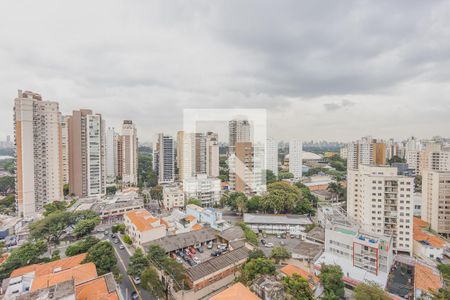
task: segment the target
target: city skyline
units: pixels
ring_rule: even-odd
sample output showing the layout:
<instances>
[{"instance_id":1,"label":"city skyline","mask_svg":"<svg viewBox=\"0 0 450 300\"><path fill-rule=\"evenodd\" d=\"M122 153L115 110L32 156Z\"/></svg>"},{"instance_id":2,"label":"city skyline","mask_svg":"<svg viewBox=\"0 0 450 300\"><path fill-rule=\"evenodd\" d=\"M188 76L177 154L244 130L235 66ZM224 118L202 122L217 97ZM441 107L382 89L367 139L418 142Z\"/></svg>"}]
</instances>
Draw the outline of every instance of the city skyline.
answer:
<instances>
[{"instance_id":1,"label":"city skyline","mask_svg":"<svg viewBox=\"0 0 450 300\"><path fill-rule=\"evenodd\" d=\"M443 95L448 94L447 40L444 28L448 28L449 3L413 1L406 6L386 1L374 3L349 2L345 3L326 2L322 5L292 2L271 4L258 2L260 9L254 10L254 5L231 2L174 4L159 2L135 4L124 3L115 7L101 3L89 4L90 10L80 3L69 4L53 3L54 9L50 10L42 3L28 2L25 10L20 3L3 3L0 10L2 81L0 97L3 108L0 112L0 136L13 135L12 101L18 89L34 91L53 101L59 102L63 115L80 108L86 108L101 113L110 126L118 127L123 119L134 119L143 143L150 143L157 132L167 132L174 136L182 127L182 113L184 108L264 108L268 110L268 135L278 140L303 139L336 140L336 136L346 142L368 135L384 138L405 138L412 135L422 138L446 134L450 129L447 117L450 112L449 101ZM70 13L56 14L67 9Z\"/></svg>"}]
</instances>

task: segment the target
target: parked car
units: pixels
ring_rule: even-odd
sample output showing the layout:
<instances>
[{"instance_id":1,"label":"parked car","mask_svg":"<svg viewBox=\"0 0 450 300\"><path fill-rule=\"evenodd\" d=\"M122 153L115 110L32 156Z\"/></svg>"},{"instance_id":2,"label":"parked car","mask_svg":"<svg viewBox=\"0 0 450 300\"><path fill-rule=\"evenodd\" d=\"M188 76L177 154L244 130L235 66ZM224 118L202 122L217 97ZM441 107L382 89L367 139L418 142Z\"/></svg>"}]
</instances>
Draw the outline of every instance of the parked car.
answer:
<instances>
[{"instance_id":1,"label":"parked car","mask_svg":"<svg viewBox=\"0 0 450 300\"><path fill-rule=\"evenodd\" d=\"M202 248L203 247L198 246L200 247L196 247L196 250L201 253L205 252L204 251Z\"/></svg>"},{"instance_id":2,"label":"parked car","mask_svg":"<svg viewBox=\"0 0 450 300\"><path fill-rule=\"evenodd\" d=\"M137 285L141 283L141 281L140 277L137 276L133 278L133 282Z\"/></svg>"},{"instance_id":3,"label":"parked car","mask_svg":"<svg viewBox=\"0 0 450 300\"><path fill-rule=\"evenodd\" d=\"M219 256L221 255L221 254L220 250L216 251L211 252L211 256L216 256L214 257Z\"/></svg>"},{"instance_id":4,"label":"parked car","mask_svg":"<svg viewBox=\"0 0 450 300\"><path fill-rule=\"evenodd\" d=\"M262 245L265 245L266 243L267 242L263 239L260 240L262 241L260 241Z\"/></svg>"},{"instance_id":5,"label":"parked car","mask_svg":"<svg viewBox=\"0 0 450 300\"><path fill-rule=\"evenodd\" d=\"M196 264L200 264L201 262L201 260L197 257L195 256L193 259Z\"/></svg>"},{"instance_id":6,"label":"parked car","mask_svg":"<svg viewBox=\"0 0 450 300\"><path fill-rule=\"evenodd\" d=\"M281 238L281 234L278 233L277 236L277 238Z\"/></svg>"},{"instance_id":7,"label":"parked car","mask_svg":"<svg viewBox=\"0 0 450 300\"><path fill-rule=\"evenodd\" d=\"M120 243L119 242L119 240L117 238L112 241L116 244Z\"/></svg>"},{"instance_id":8,"label":"parked car","mask_svg":"<svg viewBox=\"0 0 450 300\"><path fill-rule=\"evenodd\" d=\"M177 256L176 259L176 260L178 263L182 263L183 262L182 258Z\"/></svg>"},{"instance_id":9,"label":"parked car","mask_svg":"<svg viewBox=\"0 0 450 300\"><path fill-rule=\"evenodd\" d=\"M111 234L112 239L113 238L116 238L117 237L116 234Z\"/></svg>"},{"instance_id":10,"label":"parked car","mask_svg":"<svg viewBox=\"0 0 450 300\"><path fill-rule=\"evenodd\" d=\"M126 249L125 248L123 244L122 243L119 247L119 249L124 250L122 249Z\"/></svg>"},{"instance_id":11,"label":"parked car","mask_svg":"<svg viewBox=\"0 0 450 300\"><path fill-rule=\"evenodd\" d=\"M207 246L208 249L212 249L213 248L213 244L212 241L208 243Z\"/></svg>"},{"instance_id":12,"label":"parked car","mask_svg":"<svg viewBox=\"0 0 450 300\"><path fill-rule=\"evenodd\" d=\"M131 294L131 299L134 300L139 300L139 297L136 291L133 291Z\"/></svg>"},{"instance_id":13,"label":"parked car","mask_svg":"<svg viewBox=\"0 0 450 300\"><path fill-rule=\"evenodd\" d=\"M273 243L269 242L270 243L266 243L265 246L265 247L270 248L272 248L274 246Z\"/></svg>"},{"instance_id":14,"label":"parked car","mask_svg":"<svg viewBox=\"0 0 450 300\"><path fill-rule=\"evenodd\" d=\"M295 235L294 234L290 234L290 238L293 239L295 238Z\"/></svg>"},{"instance_id":15,"label":"parked car","mask_svg":"<svg viewBox=\"0 0 450 300\"><path fill-rule=\"evenodd\" d=\"M110 233L106 230L102 232L105 234L103 235L108 235Z\"/></svg>"},{"instance_id":16,"label":"parked car","mask_svg":"<svg viewBox=\"0 0 450 300\"><path fill-rule=\"evenodd\" d=\"M188 263L190 266L195 266L196 264L194 260L190 259L189 258Z\"/></svg>"},{"instance_id":17,"label":"parked car","mask_svg":"<svg viewBox=\"0 0 450 300\"><path fill-rule=\"evenodd\" d=\"M189 247L189 251L193 254L196 254L196 251L194 247Z\"/></svg>"}]
</instances>

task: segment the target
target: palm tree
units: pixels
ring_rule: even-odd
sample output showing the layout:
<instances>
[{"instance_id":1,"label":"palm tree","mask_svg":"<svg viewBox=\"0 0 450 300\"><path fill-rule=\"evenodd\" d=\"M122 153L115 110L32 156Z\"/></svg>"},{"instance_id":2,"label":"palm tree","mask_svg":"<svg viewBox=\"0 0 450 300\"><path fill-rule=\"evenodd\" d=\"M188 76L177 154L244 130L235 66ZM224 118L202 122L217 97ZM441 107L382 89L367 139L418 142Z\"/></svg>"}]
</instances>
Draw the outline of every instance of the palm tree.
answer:
<instances>
[{"instance_id":1,"label":"palm tree","mask_svg":"<svg viewBox=\"0 0 450 300\"><path fill-rule=\"evenodd\" d=\"M332 195L332 203L334 202L333 199L337 202L339 201L339 196L341 193L341 187L339 183L334 182L330 182L327 189Z\"/></svg>"}]
</instances>

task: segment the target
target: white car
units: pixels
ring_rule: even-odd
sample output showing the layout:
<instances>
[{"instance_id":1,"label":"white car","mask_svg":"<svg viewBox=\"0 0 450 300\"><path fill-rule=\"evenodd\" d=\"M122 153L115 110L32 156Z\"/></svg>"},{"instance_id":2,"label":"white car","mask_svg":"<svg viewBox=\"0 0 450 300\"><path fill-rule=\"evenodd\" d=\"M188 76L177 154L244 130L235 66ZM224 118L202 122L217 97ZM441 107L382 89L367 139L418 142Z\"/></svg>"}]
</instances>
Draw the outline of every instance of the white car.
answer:
<instances>
[{"instance_id":1,"label":"white car","mask_svg":"<svg viewBox=\"0 0 450 300\"><path fill-rule=\"evenodd\" d=\"M213 243L211 242L209 243L208 243L207 247L208 249L212 249L213 247Z\"/></svg>"},{"instance_id":2,"label":"white car","mask_svg":"<svg viewBox=\"0 0 450 300\"><path fill-rule=\"evenodd\" d=\"M275 245L272 243L267 243L266 242L265 247L270 248L271 248Z\"/></svg>"},{"instance_id":3,"label":"white car","mask_svg":"<svg viewBox=\"0 0 450 300\"><path fill-rule=\"evenodd\" d=\"M123 250L124 249L125 249L124 245L121 244L119 247L119 249Z\"/></svg>"},{"instance_id":4,"label":"white car","mask_svg":"<svg viewBox=\"0 0 450 300\"><path fill-rule=\"evenodd\" d=\"M140 277L137 277L137 276L133 278L133 282L138 285L139 283L140 285L141 281Z\"/></svg>"},{"instance_id":5,"label":"white car","mask_svg":"<svg viewBox=\"0 0 450 300\"><path fill-rule=\"evenodd\" d=\"M177 256L176 259L177 262L179 263L183 263L183 261L181 257Z\"/></svg>"},{"instance_id":6,"label":"white car","mask_svg":"<svg viewBox=\"0 0 450 300\"><path fill-rule=\"evenodd\" d=\"M196 264L200 264L201 262L201 260L197 257L195 256L193 259Z\"/></svg>"}]
</instances>

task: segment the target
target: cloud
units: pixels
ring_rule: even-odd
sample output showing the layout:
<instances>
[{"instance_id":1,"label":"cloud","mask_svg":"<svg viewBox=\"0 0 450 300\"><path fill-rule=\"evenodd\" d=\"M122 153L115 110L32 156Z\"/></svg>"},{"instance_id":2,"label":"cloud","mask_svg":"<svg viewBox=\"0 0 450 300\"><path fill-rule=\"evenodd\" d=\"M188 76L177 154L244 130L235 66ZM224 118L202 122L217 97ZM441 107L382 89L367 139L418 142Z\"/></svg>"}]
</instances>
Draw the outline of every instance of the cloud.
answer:
<instances>
[{"instance_id":1,"label":"cloud","mask_svg":"<svg viewBox=\"0 0 450 300\"><path fill-rule=\"evenodd\" d=\"M81 108L90 108L104 116L108 126L119 126L122 119L133 119L138 126L140 141L150 141L155 133L162 131L174 134L181 126L182 109L187 108L267 108L271 128L278 128L272 136L286 139L299 134L300 138L319 139L335 135L337 139L349 139L378 130L377 124L391 124L394 106L397 120L407 111L410 122L398 123L385 133L397 137L413 131L419 136L443 135L450 131L450 122L440 118L434 118L432 114L450 114L445 95L450 77L450 4L445 1L352 1L214 1L113 1L79 1L68 3L41 0L0 2L0 105L0 136L13 133L12 108L17 89L33 90L42 94L44 98L59 101L63 114ZM330 112L325 121L322 115L324 110ZM376 108L382 113L375 115L370 113Z\"/></svg>"}]
</instances>

